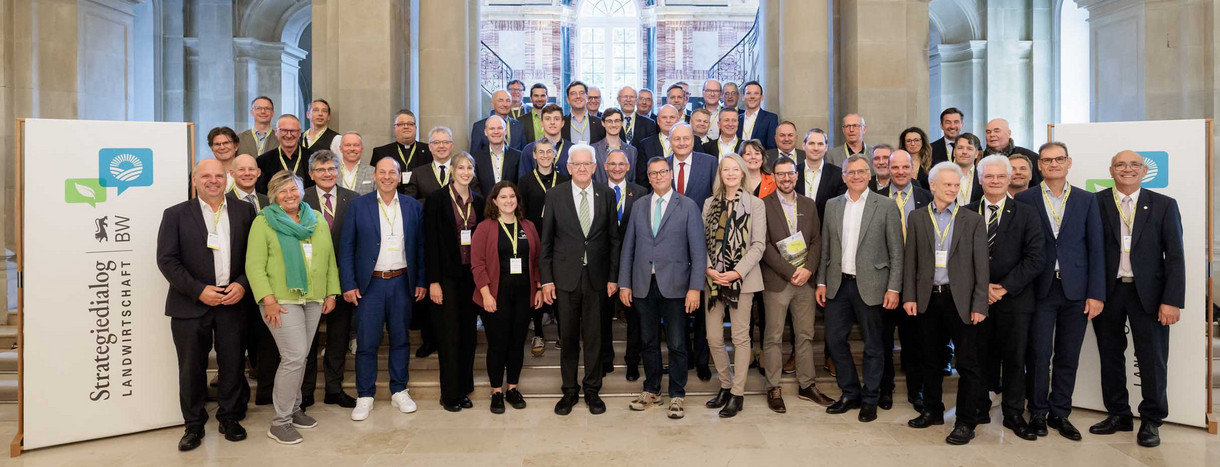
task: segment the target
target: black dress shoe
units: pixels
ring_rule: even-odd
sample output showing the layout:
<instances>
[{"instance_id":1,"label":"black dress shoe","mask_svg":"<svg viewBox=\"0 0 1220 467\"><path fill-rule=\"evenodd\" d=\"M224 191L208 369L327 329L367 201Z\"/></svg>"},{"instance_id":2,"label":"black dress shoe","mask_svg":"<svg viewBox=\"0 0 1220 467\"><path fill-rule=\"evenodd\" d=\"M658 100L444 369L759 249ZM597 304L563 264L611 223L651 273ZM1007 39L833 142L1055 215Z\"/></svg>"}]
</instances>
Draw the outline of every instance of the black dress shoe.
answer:
<instances>
[{"instance_id":1,"label":"black dress shoe","mask_svg":"<svg viewBox=\"0 0 1220 467\"><path fill-rule=\"evenodd\" d=\"M312 393L308 394L302 396L302 401L299 407L303 410L315 404L315 397Z\"/></svg>"},{"instance_id":2,"label":"black dress shoe","mask_svg":"<svg viewBox=\"0 0 1220 467\"><path fill-rule=\"evenodd\" d=\"M256 396L255 401L255 406L262 406L269 405L273 404L273 400L271 396Z\"/></svg>"},{"instance_id":3,"label":"black dress shoe","mask_svg":"<svg viewBox=\"0 0 1220 467\"><path fill-rule=\"evenodd\" d=\"M461 401L447 401L441 398L440 403L445 410L451 412L459 412L462 410Z\"/></svg>"},{"instance_id":4,"label":"black dress shoe","mask_svg":"<svg viewBox=\"0 0 1220 467\"><path fill-rule=\"evenodd\" d=\"M829 414L842 414L854 409L860 408L862 403L858 400L852 400L844 398L839 399L825 410Z\"/></svg>"},{"instance_id":5,"label":"black dress shoe","mask_svg":"<svg viewBox=\"0 0 1220 467\"><path fill-rule=\"evenodd\" d=\"M555 404L554 412L558 415L566 416L570 413L573 407L578 401L578 396L574 393L569 395L565 395Z\"/></svg>"},{"instance_id":6,"label":"black dress shoe","mask_svg":"<svg viewBox=\"0 0 1220 467\"><path fill-rule=\"evenodd\" d=\"M874 404L862 403L858 416L858 420L861 422L870 422L876 420L877 416L877 410L878 406Z\"/></svg>"},{"instance_id":7,"label":"black dress shoe","mask_svg":"<svg viewBox=\"0 0 1220 467\"><path fill-rule=\"evenodd\" d=\"M991 420L990 413L988 412L981 412L978 417L978 424L990 424Z\"/></svg>"},{"instance_id":8,"label":"black dress shoe","mask_svg":"<svg viewBox=\"0 0 1220 467\"><path fill-rule=\"evenodd\" d=\"M1036 436L1043 437L1048 435L1048 431L1047 422L1045 416L1035 415L1030 417L1029 426L1029 430L1033 432Z\"/></svg>"},{"instance_id":9,"label":"black dress shoe","mask_svg":"<svg viewBox=\"0 0 1220 467\"><path fill-rule=\"evenodd\" d=\"M602 367L603 377L615 371L614 367L612 364L606 365L608 364L603 364Z\"/></svg>"},{"instance_id":10,"label":"black dress shoe","mask_svg":"<svg viewBox=\"0 0 1220 467\"><path fill-rule=\"evenodd\" d=\"M503 392L493 392L491 396L490 411L495 414L503 414L505 411L505 397Z\"/></svg>"},{"instance_id":11,"label":"black dress shoe","mask_svg":"<svg viewBox=\"0 0 1220 467\"><path fill-rule=\"evenodd\" d=\"M1120 431L1128 432L1133 431L1133 418L1130 416L1124 416L1110 415L1101 421L1093 425L1089 429L1090 434L1105 435L1113 434Z\"/></svg>"},{"instance_id":12,"label":"black dress shoe","mask_svg":"<svg viewBox=\"0 0 1220 467\"><path fill-rule=\"evenodd\" d=\"M606 405L597 393L585 394L585 402L588 407L591 414L598 415L605 413L606 409Z\"/></svg>"},{"instance_id":13,"label":"black dress shoe","mask_svg":"<svg viewBox=\"0 0 1220 467\"><path fill-rule=\"evenodd\" d=\"M473 402L468 398L470 397L464 397L459 403L462 408L464 409L468 409L473 407Z\"/></svg>"},{"instance_id":14,"label":"black dress shoe","mask_svg":"<svg viewBox=\"0 0 1220 467\"><path fill-rule=\"evenodd\" d=\"M1025 421L1020 414L1015 416L1004 417L1003 424L1004 427L1010 429L1019 438L1032 441L1038 439L1037 435Z\"/></svg>"},{"instance_id":15,"label":"black dress shoe","mask_svg":"<svg viewBox=\"0 0 1220 467\"><path fill-rule=\"evenodd\" d=\"M728 403L731 396L731 389L720 389L716 396L710 400L706 402L705 406L712 409L722 408Z\"/></svg>"},{"instance_id":16,"label":"black dress shoe","mask_svg":"<svg viewBox=\"0 0 1220 467\"><path fill-rule=\"evenodd\" d=\"M330 405L338 405L344 408L354 408L356 405L356 400L352 397L343 392L332 394L326 394L324 398L324 403Z\"/></svg>"},{"instance_id":17,"label":"black dress shoe","mask_svg":"<svg viewBox=\"0 0 1220 467\"><path fill-rule=\"evenodd\" d=\"M1057 429L1060 435L1070 440L1079 441L1082 439L1082 435L1067 418L1053 416L1047 417L1047 425L1048 427Z\"/></svg>"},{"instance_id":18,"label":"black dress shoe","mask_svg":"<svg viewBox=\"0 0 1220 467\"><path fill-rule=\"evenodd\" d=\"M893 405L893 394L891 393L884 392L880 394L877 406L881 409L886 410L890 410Z\"/></svg>"},{"instance_id":19,"label":"black dress shoe","mask_svg":"<svg viewBox=\"0 0 1220 467\"><path fill-rule=\"evenodd\" d=\"M730 418L735 416L739 412L743 410L744 396L731 395L727 404L719 411L719 418Z\"/></svg>"},{"instance_id":20,"label":"black dress shoe","mask_svg":"<svg viewBox=\"0 0 1220 467\"><path fill-rule=\"evenodd\" d=\"M428 343L423 343L417 350L415 356L418 358L425 358L436 352L437 348L433 345Z\"/></svg>"},{"instance_id":21,"label":"black dress shoe","mask_svg":"<svg viewBox=\"0 0 1220 467\"><path fill-rule=\"evenodd\" d=\"M947 437L946 442L951 445L964 445L969 443L975 436L975 432L974 428L967 424L962 423L958 423Z\"/></svg>"},{"instance_id":22,"label":"black dress shoe","mask_svg":"<svg viewBox=\"0 0 1220 467\"><path fill-rule=\"evenodd\" d=\"M908 402L912 404L913 407L916 412L923 413L925 406L924 402L922 397L908 397Z\"/></svg>"},{"instance_id":23,"label":"black dress shoe","mask_svg":"<svg viewBox=\"0 0 1220 467\"><path fill-rule=\"evenodd\" d=\"M943 425L944 423L943 414L928 412L923 412L917 417L908 421L907 424L910 427L920 429L936 425Z\"/></svg>"},{"instance_id":24,"label":"black dress shoe","mask_svg":"<svg viewBox=\"0 0 1220 467\"><path fill-rule=\"evenodd\" d=\"M697 376L700 381L708 381L711 379L712 375L709 369L706 365L700 365L696 370Z\"/></svg>"},{"instance_id":25,"label":"black dress shoe","mask_svg":"<svg viewBox=\"0 0 1220 467\"><path fill-rule=\"evenodd\" d=\"M636 381L640 378L639 368L637 365L628 365L625 376L627 381Z\"/></svg>"},{"instance_id":26,"label":"black dress shoe","mask_svg":"<svg viewBox=\"0 0 1220 467\"><path fill-rule=\"evenodd\" d=\"M179 451L190 451L200 446L204 433L203 427L199 427L197 428L187 428L180 440L178 447Z\"/></svg>"},{"instance_id":27,"label":"black dress shoe","mask_svg":"<svg viewBox=\"0 0 1220 467\"><path fill-rule=\"evenodd\" d=\"M505 401L515 409L520 410L526 408L526 403L521 393L515 388L510 388L505 394Z\"/></svg>"},{"instance_id":28,"label":"black dress shoe","mask_svg":"<svg viewBox=\"0 0 1220 467\"><path fill-rule=\"evenodd\" d=\"M1137 442L1140 446L1147 447L1154 447L1159 446L1160 443L1159 430L1157 426L1151 423L1144 421L1142 421L1137 437Z\"/></svg>"},{"instance_id":29,"label":"black dress shoe","mask_svg":"<svg viewBox=\"0 0 1220 467\"><path fill-rule=\"evenodd\" d=\"M223 434L226 440L234 442L241 441L247 439L247 432L237 421L220 421L218 430L220 434Z\"/></svg>"}]
</instances>

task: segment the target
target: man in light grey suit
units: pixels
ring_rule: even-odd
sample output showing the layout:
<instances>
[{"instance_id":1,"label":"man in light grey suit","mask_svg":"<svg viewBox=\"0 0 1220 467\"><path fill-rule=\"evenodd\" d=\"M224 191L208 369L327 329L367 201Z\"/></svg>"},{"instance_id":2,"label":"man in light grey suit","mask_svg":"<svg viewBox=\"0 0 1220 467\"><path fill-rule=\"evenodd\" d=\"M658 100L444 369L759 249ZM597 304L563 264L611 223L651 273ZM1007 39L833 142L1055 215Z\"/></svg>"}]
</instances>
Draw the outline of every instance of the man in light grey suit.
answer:
<instances>
[{"instance_id":1,"label":"man in light grey suit","mask_svg":"<svg viewBox=\"0 0 1220 467\"><path fill-rule=\"evenodd\" d=\"M953 162L941 162L930 170L929 179L934 197L933 202L912 212L908 219L903 281L903 309L908 316L918 316L921 353L920 372L924 387L924 410L918 417L909 421L908 426L920 428L943 424L944 405L942 398L943 369L947 363L944 349L951 338L954 344L959 378L956 425L945 441L954 445L964 445L974 438L974 429L980 418L990 407L980 375L981 363L979 358L984 336L981 324L988 314L989 254L987 233L982 217L973 210L959 208L957 197L964 174Z\"/></svg>"},{"instance_id":2,"label":"man in light grey suit","mask_svg":"<svg viewBox=\"0 0 1220 467\"><path fill-rule=\"evenodd\" d=\"M340 139L340 148L342 159L339 170L339 186L352 191L359 195L363 195L376 190L374 178L375 167L362 163L363 153L363 141L358 132L350 131L342 135Z\"/></svg>"},{"instance_id":3,"label":"man in light grey suit","mask_svg":"<svg viewBox=\"0 0 1220 467\"><path fill-rule=\"evenodd\" d=\"M852 155L863 155L867 157L871 156L871 146L862 140L867 130L865 120L860 114L850 113L843 117L841 130L845 138L845 143L835 147L828 151L825 157L832 164L840 166Z\"/></svg>"},{"instance_id":4,"label":"man in light grey suit","mask_svg":"<svg viewBox=\"0 0 1220 467\"><path fill-rule=\"evenodd\" d=\"M864 156L856 155L848 158L842 177L848 188L846 193L827 201L821 239L821 262L818 272L815 299L825 309L826 339L837 368L837 381L842 393L841 398L826 409L829 414L841 414L855 408L861 409L858 419L863 422L875 421L884 363L882 340L883 309L895 309L898 305L902 281L903 237L899 214L895 202L885 197L869 194L867 187L870 177L869 162ZM858 323L865 340L863 388L860 383L847 339L853 323Z\"/></svg>"},{"instance_id":5,"label":"man in light grey suit","mask_svg":"<svg viewBox=\"0 0 1220 467\"><path fill-rule=\"evenodd\" d=\"M686 315L697 309L705 280L706 250L700 208L690 199L672 190L672 177L667 159L655 156L648 163L647 175L654 191L634 204L627 228L623 234L618 281L620 300L627 306L634 304L641 322L642 358L646 375L642 393L629 405L632 410L641 411L661 404L659 397L662 366L659 344L661 322L665 323L669 360L669 418L678 419L684 416L685 385L688 371L685 338Z\"/></svg>"}]
</instances>

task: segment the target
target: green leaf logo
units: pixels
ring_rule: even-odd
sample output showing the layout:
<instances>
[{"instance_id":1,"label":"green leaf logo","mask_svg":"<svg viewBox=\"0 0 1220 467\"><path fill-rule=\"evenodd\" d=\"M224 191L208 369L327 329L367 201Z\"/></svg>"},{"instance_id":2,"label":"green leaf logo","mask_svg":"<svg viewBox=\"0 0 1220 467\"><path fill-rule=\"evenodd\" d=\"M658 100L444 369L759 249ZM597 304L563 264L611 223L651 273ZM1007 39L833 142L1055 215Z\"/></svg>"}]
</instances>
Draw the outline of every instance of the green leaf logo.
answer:
<instances>
[{"instance_id":1,"label":"green leaf logo","mask_svg":"<svg viewBox=\"0 0 1220 467\"><path fill-rule=\"evenodd\" d=\"M83 203L96 207L97 203L105 202L107 198L107 193L105 188L101 186L97 178L81 178L79 179L67 179L65 182L65 202L71 204L78 204Z\"/></svg>"}]
</instances>

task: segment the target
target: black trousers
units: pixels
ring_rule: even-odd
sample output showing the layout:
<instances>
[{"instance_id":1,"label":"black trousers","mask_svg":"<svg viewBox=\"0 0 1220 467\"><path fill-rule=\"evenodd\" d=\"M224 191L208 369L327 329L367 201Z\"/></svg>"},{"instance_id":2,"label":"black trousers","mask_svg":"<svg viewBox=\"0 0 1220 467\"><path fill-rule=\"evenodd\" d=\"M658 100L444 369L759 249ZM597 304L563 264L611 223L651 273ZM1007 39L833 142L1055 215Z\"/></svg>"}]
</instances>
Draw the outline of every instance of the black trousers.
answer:
<instances>
[{"instance_id":1,"label":"black trousers","mask_svg":"<svg viewBox=\"0 0 1220 467\"><path fill-rule=\"evenodd\" d=\"M601 342L601 311L602 299L606 294L606 286L596 287L589 276L587 269L582 268L577 288L572 291L557 290L558 306L558 321L560 326L562 390L565 395L577 395L583 389L586 396L600 392L602 383ZM582 349L585 372L582 383L577 383L577 377Z\"/></svg>"},{"instance_id":2,"label":"black trousers","mask_svg":"<svg viewBox=\"0 0 1220 467\"><path fill-rule=\"evenodd\" d=\"M470 270L466 268L462 279L442 278L441 285L443 296L443 305L432 304L432 322L437 340L441 393L441 400L451 403L459 402L474 391L473 377L475 353L477 342L477 323L478 309L473 300L474 283Z\"/></svg>"},{"instance_id":3,"label":"black trousers","mask_svg":"<svg viewBox=\"0 0 1220 467\"><path fill-rule=\"evenodd\" d=\"M881 305L871 306L865 304L859 296L856 280L845 275L835 297L827 300L825 310L826 342L836 367L836 379L845 399L874 404L878 403L884 361L881 334L884 309ZM862 379L857 373L848 338L852 325L857 323L860 325L861 332L865 340Z\"/></svg>"},{"instance_id":4,"label":"black trousers","mask_svg":"<svg viewBox=\"0 0 1220 467\"><path fill-rule=\"evenodd\" d=\"M437 327L434 316L441 313L440 306L433 303L426 296L425 299L414 302L412 319L409 329L420 330L420 347L427 348L438 349L439 346L437 334ZM412 295L415 288L411 287Z\"/></svg>"},{"instance_id":5,"label":"black trousers","mask_svg":"<svg viewBox=\"0 0 1220 467\"><path fill-rule=\"evenodd\" d=\"M624 363L628 366L638 366L641 358L640 350L642 345L639 314L635 308L623 305L617 294L612 297L606 297L602 306L602 324L601 357L603 368L613 367L615 358L615 351L613 345L613 318L618 311L622 311L627 325L627 339L624 357Z\"/></svg>"},{"instance_id":6,"label":"black trousers","mask_svg":"<svg viewBox=\"0 0 1220 467\"><path fill-rule=\"evenodd\" d=\"M215 345L218 370L218 404L217 419L223 421L237 421L244 418L249 396L249 387L244 375L243 352L243 338L247 317L244 312L248 311L242 304L214 307L199 318L171 318L171 330L176 350L179 370L179 392L180 406L187 429L201 429L208 419L205 403L208 393L208 376L209 354Z\"/></svg>"},{"instance_id":7,"label":"black trousers","mask_svg":"<svg viewBox=\"0 0 1220 467\"><path fill-rule=\"evenodd\" d=\"M687 323L687 334L686 338L688 366L692 368L701 367L708 367L710 359L710 351L707 340L706 312L705 310L706 296L701 292L699 308L692 313L686 315Z\"/></svg>"},{"instance_id":8,"label":"black trousers","mask_svg":"<svg viewBox=\"0 0 1220 467\"><path fill-rule=\"evenodd\" d=\"M896 310L882 310L883 319L881 337L884 356L884 363L881 387L882 393L892 393L895 388L895 374L894 355L895 333L896 329L901 345L899 353L901 359L900 365L906 377L907 396L909 400L917 400L923 398L924 386L922 379L920 333L916 317L908 316L900 307ZM948 358L946 353L944 362Z\"/></svg>"},{"instance_id":9,"label":"black trousers","mask_svg":"<svg viewBox=\"0 0 1220 467\"><path fill-rule=\"evenodd\" d=\"M1169 337L1170 327L1160 324L1157 314L1149 314L1142 307L1135 284L1119 282L1114 288L1113 293L1107 300L1103 312L1093 319L1093 325L1097 340L1101 367L1101 377L1103 400L1108 413L1112 415L1132 416L1126 379L1128 371L1125 356L1128 340L1125 327L1129 323L1137 361L1142 400L1138 407L1141 419L1159 426L1168 413L1167 386L1167 362L1169 354Z\"/></svg>"},{"instance_id":10,"label":"black trousers","mask_svg":"<svg viewBox=\"0 0 1220 467\"><path fill-rule=\"evenodd\" d=\"M981 383L979 350L985 343L981 341L985 336L981 326L962 322L951 294L947 291L941 293L933 292L925 312L916 319L920 333L922 354L921 365L924 394L925 411L942 414L945 410L942 395L943 371L947 362L944 349L950 340L955 344L958 371L959 375L957 398L957 419L959 424L966 424L973 427L978 424L981 409L980 404L986 390Z\"/></svg>"},{"instance_id":11,"label":"black trousers","mask_svg":"<svg viewBox=\"0 0 1220 467\"><path fill-rule=\"evenodd\" d=\"M1027 378L1025 369L1030 335L1030 326L1033 314L1031 309L1019 310L1005 302L1006 298L989 307L989 317L980 324L986 337L981 341L986 343L979 346L983 389L979 394L979 406L981 410L989 410L990 402L988 391L998 389L1002 394L1002 412L1005 417L1023 415L1026 396ZM1033 293L1029 289L1022 293Z\"/></svg>"},{"instance_id":12,"label":"black trousers","mask_svg":"<svg viewBox=\"0 0 1220 467\"><path fill-rule=\"evenodd\" d=\"M339 297L336 302L336 308L329 313L322 316L322 321L326 323L325 355L323 359L323 369L325 381L325 394L337 394L341 392L350 335L353 306ZM316 392L316 387L319 346L321 338L316 332L307 358L302 383L302 390L303 398L312 395Z\"/></svg>"},{"instance_id":13,"label":"black trousers","mask_svg":"<svg viewBox=\"0 0 1220 467\"><path fill-rule=\"evenodd\" d=\"M518 385L524 358L524 346L532 313L531 302L533 298L527 274L501 274L496 300L497 310L493 313L481 311L488 346L486 360L489 381L492 388L502 388L507 372L507 384Z\"/></svg>"}]
</instances>

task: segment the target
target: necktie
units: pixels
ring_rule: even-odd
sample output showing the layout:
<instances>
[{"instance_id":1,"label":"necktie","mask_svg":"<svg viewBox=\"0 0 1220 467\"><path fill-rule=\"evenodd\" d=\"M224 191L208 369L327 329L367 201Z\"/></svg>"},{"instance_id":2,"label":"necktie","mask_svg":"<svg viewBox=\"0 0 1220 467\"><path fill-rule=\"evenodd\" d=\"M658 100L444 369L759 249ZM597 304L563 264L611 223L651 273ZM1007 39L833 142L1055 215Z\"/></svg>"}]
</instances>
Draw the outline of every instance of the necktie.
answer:
<instances>
[{"instance_id":1,"label":"necktie","mask_svg":"<svg viewBox=\"0 0 1220 467\"><path fill-rule=\"evenodd\" d=\"M578 211L579 220L582 231L585 237L587 238L591 227L591 211L588 200L587 191L583 190L580 192L581 198L580 205ZM582 266L587 264L587 251L582 254Z\"/></svg>"},{"instance_id":2,"label":"necktie","mask_svg":"<svg viewBox=\"0 0 1220 467\"><path fill-rule=\"evenodd\" d=\"M257 208L260 208L259 204L258 204L256 196L252 193L245 196L244 200Z\"/></svg>"},{"instance_id":3,"label":"necktie","mask_svg":"<svg viewBox=\"0 0 1220 467\"><path fill-rule=\"evenodd\" d=\"M1125 275L1131 275L1130 253L1121 248L1120 243L1120 261L1119 268L1120 276ZM1133 202L1130 196L1124 196L1121 202L1122 215L1127 219L1133 219ZM1124 238L1131 235L1131 231L1126 222L1120 219L1121 229L1121 234Z\"/></svg>"},{"instance_id":4,"label":"necktie","mask_svg":"<svg viewBox=\"0 0 1220 467\"><path fill-rule=\"evenodd\" d=\"M622 194L620 186L616 185L614 188L616 198L615 200L616 204L617 216L617 220L620 224L622 220L623 210L623 205L621 202L622 198Z\"/></svg>"},{"instance_id":5,"label":"necktie","mask_svg":"<svg viewBox=\"0 0 1220 467\"><path fill-rule=\"evenodd\" d=\"M659 225L661 222L663 214L663 198L657 196L656 205L653 211L652 227L652 231L654 236L655 237L659 229Z\"/></svg>"},{"instance_id":6,"label":"necktie","mask_svg":"<svg viewBox=\"0 0 1220 467\"><path fill-rule=\"evenodd\" d=\"M438 182L439 182L443 185L445 185L446 175L446 166L442 165L440 166L439 167L439 177Z\"/></svg>"},{"instance_id":7,"label":"necktie","mask_svg":"<svg viewBox=\"0 0 1220 467\"><path fill-rule=\"evenodd\" d=\"M900 213L900 217L904 241L905 241L907 233L907 216L905 208L906 202L906 192L902 191L898 191L897 196L899 200Z\"/></svg>"},{"instance_id":8,"label":"necktie","mask_svg":"<svg viewBox=\"0 0 1220 467\"><path fill-rule=\"evenodd\" d=\"M633 138L633 127L631 123L632 121L632 117L627 117L625 122L626 130L626 139L629 143Z\"/></svg>"},{"instance_id":9,"label":"necktie","mask_svg":"<svg viewBox=\"0 0 1220 467\"><path fill-rule=\"evenodd\" d=\"M994 251L995 241L998 231L998 213L999 205L988 205L989 215L987 226L987 233L989 250Z\"/></svg>"},{"instance_id":10,"label":"necktie","mask_svg":"<svg viewBox=\"0 0 1220 467\"><path fill-rule=\"evenodd\" d=\"M326 193L324 196L324 204L325 208L323 209L324 217L328 224L328 227L333 228L334 219L333 212L333 206L330 193Z\"/></svg>"},{"instance_id":11,"label":"necktie","mask_svg":"<svg viewBox=\"0 0 1220 467\"><path fill-rule=\"evenodd\" d=\"M677 177L678 182L677 185L677 189L680 194L685 195L685 174L684 170L685 162L680 162L679 164L680 168Z\"/></svg>"}]
</instances>

